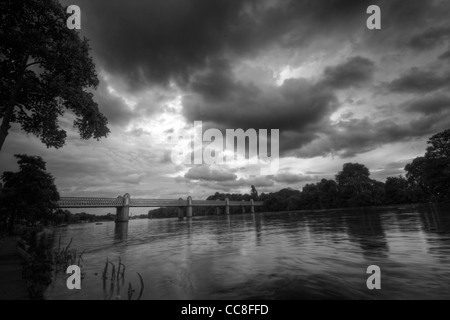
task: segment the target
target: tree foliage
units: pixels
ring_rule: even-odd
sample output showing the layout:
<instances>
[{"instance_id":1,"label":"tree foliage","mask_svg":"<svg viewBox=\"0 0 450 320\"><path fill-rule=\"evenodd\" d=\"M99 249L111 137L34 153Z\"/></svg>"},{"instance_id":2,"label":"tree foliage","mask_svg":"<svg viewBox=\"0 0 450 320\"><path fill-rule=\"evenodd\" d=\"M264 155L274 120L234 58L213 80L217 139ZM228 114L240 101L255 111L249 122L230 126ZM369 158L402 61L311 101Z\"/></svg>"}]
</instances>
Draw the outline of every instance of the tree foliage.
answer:
<instances>
[{"instance_id":1,"label":"tree foliage","mask_svg":"<svg viewBox=\"0 0 450 320\"><path fill-rule=\"evenodd\" d=\"M428 145L427 149L425 156L428 159L450 159L450 128L444 131L432 136L428 141L429 147Z\"/></svg>"},{"instance_id":2,"label":"tree foliage","mask_svg":"<svg viewBox=\"0 0 450 320\"><path fill-rule=\"evenodd\" d=\"M86 38L81 39L77 31L68 29L66 23L68 16L64 7L56 0L2 0L0 6L0 118L3 118L0 130L0 151L12 123L18 123L25 132L36 135L48 147L60 148L64 145L67 133L60 125L60 118L68 109L75 117L74 124L82 139L99 138L108 136L107 120L99 111L97 104L93 100L93 94L89 90L97 89L98 81L94 63L89 54L90 49Z\"/></svg>"},{"instance_id":3,"label":"tree foliage","mask_svg":"<svg viewBox=\"0 0 450 320\"><path fill-rule=\"evenodd\" d=\"M345 163L342 170L336 175L336 179L338 186L342 205L346 207L356 207L368 205L376 205L384 202L384 185L380 185L380 182L370 179L370 173L368 168L361 164L355 163Z\"/></svg>"},{"instance_id":4,"label":"tree foliage","mask_svg":"<svg viewBox=\"0 0 450 320\"><path fill-rule=\"evenodd\" d=\"M429 140L425 156L416 158L404 168L407 172L407 177L412 187L422 190L426 195L427 200L432 201L446 201L450 200L450 129L449 129L432 136Z\"/></svg>"},{"instance_id":5,"label":"tree foliage","mask_svg":"<svg viewBox=\"0 0 450 320\"><path fill-rule=\"evenodd\" d=\"M386 202L388 204L401 204L406 203L410 201L409 195L410 191L407 179L402 176L396 177L388 177L385 184Z\"/></svg>"},{"instance_id":6,"label":"tree foliage","mask_svg":"<svg viewBox=\"0 0 450 320\"><path fill-rule=\"evenodd\" d=\"M55 185L53 176L46 171L46 165L42 158L36 156L18 155L14 155L18 160L19 168L19 172L4 172L1 178L4 183L3 189L1 190L3 214L6 219L11 227L17 219L25 219L30 222L45 220L53 213L57 206L57 202L59 199L59 194Z\"/></svg>"}]
</instances>

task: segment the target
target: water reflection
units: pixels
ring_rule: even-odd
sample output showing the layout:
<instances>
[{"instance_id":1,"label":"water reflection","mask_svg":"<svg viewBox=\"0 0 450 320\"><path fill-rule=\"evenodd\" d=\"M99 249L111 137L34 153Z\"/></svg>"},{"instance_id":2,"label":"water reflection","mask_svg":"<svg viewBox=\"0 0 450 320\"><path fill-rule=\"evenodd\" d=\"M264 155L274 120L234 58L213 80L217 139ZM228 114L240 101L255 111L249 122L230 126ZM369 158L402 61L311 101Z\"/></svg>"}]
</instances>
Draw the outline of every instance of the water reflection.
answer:
<instances>
[{"instance_id":1,"label":"water reflection","mask_svg":"<svg viewBox=\"0 0 450 320\"><path fill-rule=\"evenodd\" d=\"M434 204L430 204L421 210L420 216L422 223L423 231L427 232L439 234L450 234L450 205L446 205L444 204L440 205Z\"/></svg>"},{"instance_id":2,"label":"water reflection","mask_svg":"<svg viewBox=\"0 0 450 320\"><path fill-rule=\"evenodd\" d=\"M257 246L261 246L262 244L262 220L261 215L257 214L252 214L253 222L255 227L256 245Z\"/></svg>"},{"instance_id":3,"label":"water reflection","mask_svg":"<svg viewBox=\"0 0 450 320\"><path fill-rule=\"evenodd\" d=\"M429 253L443 262L450 264L450 258L447 254L450 248L450 204L444 204L438 205L434 204L430 204L420 212L420 219L422 223L422 229L427 235L426 240L429 245Z\"/></svg>"},{"instance_id":4,"label":"water reflection","mask_svg":"<svg viewBox=\"0 0 450 320\"><path fill-rule=\"evenodd\" d=\"M116 223L115 226L114 239L120 241L126 240L128 236L128 228L129 222L119 222L121 223Z\"/></svg>"},{"instance_id":5,"label":"water reflection","mask_svg":"<svg viewBox=\"0 0 450 320\"><path fill-rule=\"evenodd\" d=\"M188 218L186 223L187 225L187 238L190 239L191 239L191 235L193 227L193 224L192 219Z\"/></svg>"},{"instance_id":6,"label":"water reflection","mask_svg":"<svg viewBox=\"0 0 450 320\"><path fill-rule=\"evenodd\" d=\"M137 271L143 276L146 288L142 299L390 299L450 299L450 216L448 207L412 206L382 210L353 210L306 213L280 213L198 216L191 219L167 219L133 220L126 224L105 223L101 225L74 225L58 230L64 244L74 238L73 247L81 251L86 249L83 290L77 294L67 290L64 281L56 282L47 290L47 297L55 299L101 299L119 289L102 282L101 275L106 259L117 261L120 256L126 267L128 277L134 282ZM381 266L383 283L382 290L376 292L367 290L365 283L367 279L366 269L371 263ZM139 287L139 283L133 283L133 287Z\"/></svg>"},{"instance_id":7,"label":"water reflection","mask_svg":"<svg viewBox=\"0 0 450 320\"><path fill-rule=\"evenodd\" d=\"M366 211L354 212L345 218L350 241L358 243L363 250L364 257L371 259L375 257L387 257L388 252L389 250L380 215L377 213L370 210L364 210Z\"/></svg>"}]
</instances>

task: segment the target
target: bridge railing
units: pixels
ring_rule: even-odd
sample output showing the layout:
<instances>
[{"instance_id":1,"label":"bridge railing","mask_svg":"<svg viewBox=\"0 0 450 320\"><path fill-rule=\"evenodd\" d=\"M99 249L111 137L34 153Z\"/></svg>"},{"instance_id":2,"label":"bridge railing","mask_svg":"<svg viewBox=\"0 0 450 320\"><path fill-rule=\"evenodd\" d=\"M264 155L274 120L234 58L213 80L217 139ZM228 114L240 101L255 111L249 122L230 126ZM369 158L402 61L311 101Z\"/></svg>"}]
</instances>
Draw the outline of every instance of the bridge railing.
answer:
<instances>
[{"instance_id":1,"label":"bridge railing","mask_svg":"<svg viewBox=\"0 0 450 320\"><path fill-rule=\"evenodd\" d=\"M120 207L124 206L124 198L120 197L116 198L106 198L84 197L61 197L57 204L61 208L82 208L113 207ZM177 207L188 206L189 204L188 200L160 199L135 199L131 198L129 201L129 207ZM211 207L218 206L226 206L227 202L224 200L192 200L192 206L196 207L207 206ZM251 201L228 201L229 206L250 206L252 205ZM263 202L254 201L253 206L259 206L263 205Z\"/></svg>"},{"instance_id":2,"label":"bridge railing","mask_svg":"<svg viewBox=\"0 0 450 320\"><path fill-rule=\"evenodd\" d=\"M133 207L158 207L177 206L183 206L187 205L187 200L162 199L135 199L131 198L130 201L130 206Z\"/></svg>"},{"instance_id":3,"label":"bridge railing","mask_svg":"<svg viewBox=\"0 0 450 320\"><path fill-rule=\"evenodd\" d=\"M193 206L225 206L226 202L225 201L217 200L193 200L192 203Z\"/></svg>"},{"instance_id":4,"label":"bridge railing","mask_svg":"<svg viewBox=\"0 0 450 320\"><path fill-rule=\"evenodd\" d=\"M58 206L63 208L78 207L118 207L123 205L123 198L104 198L82 197L61 197L57 204Z\"/></svg>"}]
</instances>

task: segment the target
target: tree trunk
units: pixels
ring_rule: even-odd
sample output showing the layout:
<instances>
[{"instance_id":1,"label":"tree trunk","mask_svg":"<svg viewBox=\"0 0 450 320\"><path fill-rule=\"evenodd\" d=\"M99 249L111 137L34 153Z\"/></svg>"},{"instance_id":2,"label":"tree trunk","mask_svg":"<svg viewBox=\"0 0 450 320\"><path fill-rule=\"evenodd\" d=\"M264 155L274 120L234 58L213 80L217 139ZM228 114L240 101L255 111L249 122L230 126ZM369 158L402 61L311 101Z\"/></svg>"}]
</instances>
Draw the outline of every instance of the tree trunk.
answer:
<instances>
[{"instance_id":1,"label":"tree trunk","mask_svg":"<svg viewBox=\"0 0 450 320\"><path fill-rule=\"evenodd\" d=\"M3 118L2 124L0 128L0 152L2 148L8 134L8 132L10 128L10 124L14 109L14 104L10 103L7 109Z\"/></svg>"},{"instance_id":2,"label":"tree trunk","mask_svg":"<svg viewBox=\"0 0 450 320\"><path fill-rule=\"evenodd\" d=\"M28 55L24 57L22 63L22 67L20 68L20 72L12 93L6 110L3 119L0 129L0 151L1 151L11 126L10 124L11 122L15 107L17 102L17 98L23 83L23 77L26 67L28 59Z\"/></svg>"}]
</instances>

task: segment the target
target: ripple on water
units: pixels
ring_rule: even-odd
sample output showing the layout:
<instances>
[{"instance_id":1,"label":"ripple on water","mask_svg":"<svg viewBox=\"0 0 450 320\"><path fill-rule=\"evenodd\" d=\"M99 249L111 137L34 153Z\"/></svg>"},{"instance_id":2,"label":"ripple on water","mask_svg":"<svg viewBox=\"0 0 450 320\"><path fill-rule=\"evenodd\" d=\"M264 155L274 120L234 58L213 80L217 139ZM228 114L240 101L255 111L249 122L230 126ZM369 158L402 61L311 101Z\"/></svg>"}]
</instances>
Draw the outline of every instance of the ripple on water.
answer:
<instances>
[{"instance_id":1,"label":"ripple on water","mask_svg":"<svg viewBox=\"0 0 450 320\"><path fill-rule=\"evenodd\" d=\"M364 299L450 299L450 225L449 210L425 210L409 210L362 212L356 210L318 213L254 214L222 216L196 217L190 221L180 221L176 219L146 220L131 220L127 229L110 222L99 225L92 224L74 225L58 229L56 239L60 234L62 245L66 245L73 238L72 247L85 252L83 288L79 293L66 290L64 277L56 280L48 289L46 294L49 299L105 299L105 293L101 274L107 258L115 262L120 257L126 266L127 281L139 288L137 271L143 276L145 283L144 299ZM382 273L382 290L375 292L366 289L367 267L373 264L380 266ZM126 294L113 295L125 298Z\"/></svg>"}]
</instances>

